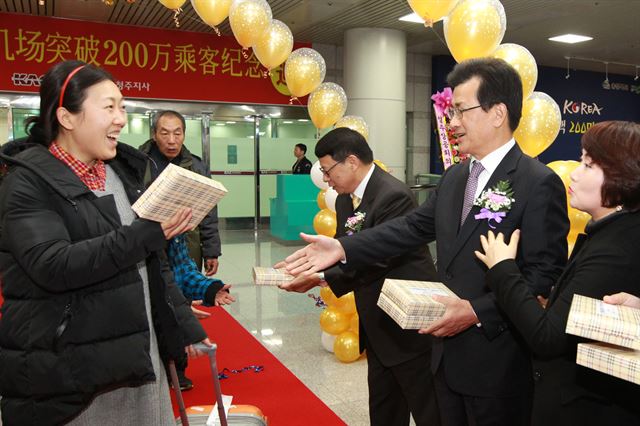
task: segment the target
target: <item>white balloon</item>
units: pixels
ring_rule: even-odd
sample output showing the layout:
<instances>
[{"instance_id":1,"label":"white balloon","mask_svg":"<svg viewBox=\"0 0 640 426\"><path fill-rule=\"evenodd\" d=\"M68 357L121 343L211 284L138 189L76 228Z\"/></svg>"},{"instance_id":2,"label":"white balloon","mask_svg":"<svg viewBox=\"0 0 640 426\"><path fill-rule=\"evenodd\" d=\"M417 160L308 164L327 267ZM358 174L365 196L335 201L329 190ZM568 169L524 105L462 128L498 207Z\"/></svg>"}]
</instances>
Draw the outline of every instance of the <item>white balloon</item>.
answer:
<instances>
[{"instance_id":1,"label":"white balloon","mask_svg":"<svg viewBox=\"0 0 640 426\"><path fill-rule=\"evenodd\" d=\"M325 193L325 202L327 206L331 211L336 212L336 206L335 208L336 200L338 193L332 188L328 188Z\"/></svg>"},{"instance_id":2,"label":"white balloon","mask_svg":"<svg viewBox=\"0 0 640 426\"><path fill-rule=\"evenodd\" d=\"M329 188L328 183L323 181L323 174L319 167L321 167L319 161L316 161L313 165L311 169L310 176L314 184L321 190L325 190Z\"/></svg>"},{"instance_id":3,"label":"white balloon","mask_svg":"<svg viewBox=\"0 0 640 426\"><path fill-rule=\"evenodd\" d=\"M336 335L332 335L323 331L322 330L321 339L321 343L324 349L331 353L335 352L334 351L333 348L335 340L337 336Z\"/></svg>"}]
</instances>

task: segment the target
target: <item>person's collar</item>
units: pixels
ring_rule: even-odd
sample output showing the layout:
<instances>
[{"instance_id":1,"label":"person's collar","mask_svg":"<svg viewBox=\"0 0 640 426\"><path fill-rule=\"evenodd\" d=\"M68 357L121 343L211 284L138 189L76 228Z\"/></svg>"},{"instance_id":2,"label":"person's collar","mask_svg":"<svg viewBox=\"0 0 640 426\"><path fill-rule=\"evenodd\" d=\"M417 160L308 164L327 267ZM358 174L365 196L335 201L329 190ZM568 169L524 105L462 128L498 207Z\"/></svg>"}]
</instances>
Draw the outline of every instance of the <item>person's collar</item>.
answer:
<instances>
[{"instance_id":1,"label":"person's collar","mask_svg":"<svg viewBox=\"0 0 640 426\"><path fill-rule=\"evenodd\" d=\"M605 226L610 223L627 214L629 214L628 210L623 209L618 211L614 211L607 215L595 221L592 219L586 224L584 232L585 234L592 235L597 232Z\"/></svg>"},{"instance_id":2,"label":"person's collar","mask_svg":"<svg viewBox=\"0 0 640 426\"><path fill-rule=\"evenodd\" d=\"M357 187L353 192L352 195L353 195L357 196L361 201L362 199L368 183L372 175L375 168L375 164L371 163L369 166L370 168L365 176Z\"/></svg>"},{"instance_id":3,"label":"person's collar","mask_svg":"<svg viewBox=\"0 0 640 426\"><path fill-rule=\"evenodd\" d=\"M491 176L495 170L510 150L515 146L515 141L512 137L508 142L493 151L487 155L481 160L477 160L472 155L472 161L469 162L469 167L471 167L473 161L480 161L485 171L489 172L489 176Z\"/></svg>"},{"instance_id":4,"label":"person's collar","mask_svg":"<svg viewBox=\"0 0 640 426\"><path fill-rule=\"evenodd\" d=\"M102 160L98 159L90 166L79 160L69 153L54 140L49 147L49 152L55 157L69 167L78 178L91 190L104 190L106 182L106 171L105 164Z\"/></svg>"}]
</instances>

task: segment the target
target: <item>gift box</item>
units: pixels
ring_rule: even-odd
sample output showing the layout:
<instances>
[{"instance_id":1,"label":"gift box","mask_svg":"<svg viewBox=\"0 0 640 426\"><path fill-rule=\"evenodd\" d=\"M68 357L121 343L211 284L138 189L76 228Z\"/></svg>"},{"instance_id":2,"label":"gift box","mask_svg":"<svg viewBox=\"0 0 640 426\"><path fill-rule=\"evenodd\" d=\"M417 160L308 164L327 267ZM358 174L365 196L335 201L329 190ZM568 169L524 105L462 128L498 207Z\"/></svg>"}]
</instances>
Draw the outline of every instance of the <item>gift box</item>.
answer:
<instances>
[{"instance_id":1,"label":"gift box","mask_svg":"<svg viewBox=\"0 0 640 426\"><path fill-rule=\"evenodd\" d=\"M197 226L202 220L226 194L227 190L222 183L170 163L132 206L133 210L142 218L160 222L164 222L173 216L179 209L187 207L192 209L192 217L189 223L192 227Z\"/></svg>"},{"instance_id":2,"label":"gift box","mask_svg":"<svg viewBox=\"0 0 640 426\"><path fill-rule=\"evenodd\" d=\"M607 304L600 300L576 294L574 295L567 322L566 333L633 349L640 350L640 310L625 306Z\"/></svg>"},{"instance_id":3,"label":"gift box","mask_svg":"<svg viewBox=\"0 0 640 426\"><path fill-rule=\"evenodd\" d=\"M445 311L445 305L435 301L431 296L438 295L453 297L458 297L443 284L438 282L415 281L392 279L385 279L377 304L384 311L403 329L417 329L426 327L435 321L441 318Z\"/></svg>"},{"instance_id":4,"label":"gift box","mask_svg":"<svg viewBox=\"0 0 640 426\"><path fill-rule=\"evenodd\" d=\"M636 384L640 384L640 351L604 343L578 343L576 364L584 366L618 378L632 382Z\"/></svg>"},{"instance_id":5,"label":"gift box","mask_svg":"<svg viewBox=\"0 0 640 426\"><path fill-rule=\"evenodd\" d=\"M293 276L287 273L285 269L278 269L270 267L257 267L257 266L253 268L253 280L256 285L275 286L286 283L293 280Z\"/></svg>"}]
</instances>

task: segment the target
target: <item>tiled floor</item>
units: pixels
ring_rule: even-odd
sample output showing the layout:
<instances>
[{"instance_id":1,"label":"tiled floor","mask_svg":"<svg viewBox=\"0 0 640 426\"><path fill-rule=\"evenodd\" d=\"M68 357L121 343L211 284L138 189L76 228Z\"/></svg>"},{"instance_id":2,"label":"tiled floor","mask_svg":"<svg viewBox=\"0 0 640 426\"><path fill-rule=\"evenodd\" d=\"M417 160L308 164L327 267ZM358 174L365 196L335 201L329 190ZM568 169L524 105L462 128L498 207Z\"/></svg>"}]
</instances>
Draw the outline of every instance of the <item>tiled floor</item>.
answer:
<instances>
[{"instance_id":1,"label":"tiled floor","mask_svg":"<svg viewBox=\"0 0 640 426\"><path fill-rule=\"evenodd\" d=\"M351 364L343 364L323 348L320 341L321 333L319 322L320 308L316 307L313 299L304 294L288 293L272 287L257 287L252 284L251 269L254 265L270 266L301 247L300 243L289 243L271 237L268 231L259 231L254 243L254 231L221 231L223 255L220 259L220 268L217 276L225 282L233 285L232 292L238 300L226 309L247 329L256 335L263 345L267 348L337 414L350 426L368 426L368 397L366 377L366 359L361 359ZM309 292L318 295L318 289Z\"/></svg>"}]
</instances>

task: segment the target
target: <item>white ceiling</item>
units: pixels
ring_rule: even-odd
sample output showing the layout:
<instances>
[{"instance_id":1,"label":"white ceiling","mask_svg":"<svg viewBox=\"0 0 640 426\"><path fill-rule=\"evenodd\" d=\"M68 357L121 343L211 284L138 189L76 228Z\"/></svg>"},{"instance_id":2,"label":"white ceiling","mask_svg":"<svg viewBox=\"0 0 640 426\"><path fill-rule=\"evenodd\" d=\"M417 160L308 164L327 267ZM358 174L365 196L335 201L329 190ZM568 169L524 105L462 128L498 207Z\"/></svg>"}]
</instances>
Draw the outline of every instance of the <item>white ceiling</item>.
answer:
<instances>
[{"instance_id":1,"label":"white ceiling","mask_svg":"<svg viewBox=\"0 0 640 426\"><path fill-rule=\"evenodd\" d=\"M640 32L638 28L640 17L640 0L501 0L507 17L507 28L503 43L517 43L530 50L539 65L567 67L567 56L596 59L595 61L571 60L571 68L604 72L604 61L609 62L609 73L634 75L640 63ZM295 41L342 45L344 30L359 27L376 27L397 29L406 32L409 51L433 54L447 54L448 50L442 41L442 23L436 23L433 29L420 25L398 21L399 17L411 12L406 0L268 0L275 18L281 20L291 28ZM114 6L107 6L100 0L45 0L45 6L38 6L38 0L0 0L0 11L69 18L149 27L174 28L173 13L155 0L136 0L131 4L124 0L115 0ZM186 2L180 17L182 31L214 32L198 18L190 2ZM548 41L549 37L565 33L574 33L592 36L594 40L578 44L570 45ZM227 20L219 27L223 34L232 35Z\"/></svg>"}]
</instances>

